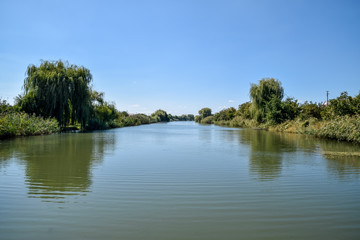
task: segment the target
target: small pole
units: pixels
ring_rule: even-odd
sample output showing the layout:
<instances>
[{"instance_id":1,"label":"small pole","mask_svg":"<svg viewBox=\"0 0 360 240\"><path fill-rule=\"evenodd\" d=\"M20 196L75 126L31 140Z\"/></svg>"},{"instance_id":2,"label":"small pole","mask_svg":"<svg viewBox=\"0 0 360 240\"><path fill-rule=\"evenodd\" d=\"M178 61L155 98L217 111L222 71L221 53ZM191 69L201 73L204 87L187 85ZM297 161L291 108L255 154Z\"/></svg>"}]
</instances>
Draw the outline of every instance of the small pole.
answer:
<instances>
[{"instance_id":1,"label":"small pole","mask_svg":"<svg viewBox=\"0 0 360 240\"><path fill-rule=\"evenodd\" d=\"M327 95L327 107L328 105L328 99L329 91L326 91Z\"/></svg>"}]
</instances>

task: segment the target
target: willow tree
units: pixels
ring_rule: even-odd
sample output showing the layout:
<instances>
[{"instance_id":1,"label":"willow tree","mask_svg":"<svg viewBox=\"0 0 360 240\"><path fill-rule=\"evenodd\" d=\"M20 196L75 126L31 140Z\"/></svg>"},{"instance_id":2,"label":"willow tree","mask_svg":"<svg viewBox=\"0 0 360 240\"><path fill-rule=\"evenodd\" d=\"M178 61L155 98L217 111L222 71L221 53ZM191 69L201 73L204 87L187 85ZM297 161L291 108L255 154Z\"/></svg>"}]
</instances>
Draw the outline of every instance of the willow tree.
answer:
<instances>
[{"instance_id":1,"label":"willow tree","mask_svg":"<svg viewBox=\"0 0 360 240\"><path fill-rule=\"evenodd\" d=\"M264 122L268 114L270 117L274 112L280 110L275 108L280 104L282 99L284 95L284 91L280 81L273 78L262 78L258 84L252 84L250 90L250 97L252 101L250 108L251 116L259 122Z\"/></svg>"},{"instance_id":2,"label":"willow tree","mask_svg":"<svg viewBox=\"0 0 360 240\"><path fill-rule=\"evenodd\" d=\"M89 70L83 67L79 67L75 65L70 65L59 60L60 61L42 61L39 67L33 65L29 65L26 72L26 77L24 81L24 86L25 94L23 98L27 101L31 100L33 106L36 105L36 113L46 117L55 117L58 121L60 126L65 126L72 122L72 123L79 122L84 127L89 116L90 98L90 84L92 80L92 76Z\"/></svg>"},{"instance_id":3,"label":"willow tree","mask_svg":"<svg viewBox=\"0 0 360 240\"><path fill-rule=\"evenodd\" d=\"M166 111L160 109L155 112L151 114L151 118L156 122L169 122L170 120L168 115Z\"/></svg>"}]
</instances>

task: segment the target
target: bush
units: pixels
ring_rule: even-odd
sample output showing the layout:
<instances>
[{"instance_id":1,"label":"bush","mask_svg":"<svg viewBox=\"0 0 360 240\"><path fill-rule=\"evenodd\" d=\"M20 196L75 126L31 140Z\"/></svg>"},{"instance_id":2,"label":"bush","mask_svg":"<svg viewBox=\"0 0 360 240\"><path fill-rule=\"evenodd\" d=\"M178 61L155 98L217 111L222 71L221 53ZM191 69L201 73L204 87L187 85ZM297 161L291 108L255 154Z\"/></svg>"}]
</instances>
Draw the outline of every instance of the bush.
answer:
<instances>
[{"instance_id":1,"label":"bush","mask_svg":"<svg viewBox=\"0 0 360 240\"><path fill-rule=\"evenodd\" d=\"M5 138L17 136L40 135L54 133L59 132L60 130L58 123L54 118L45 119L41 117L37 117L34 115L29 115L25 113L9 113L7 114L0 114L0 138Z\"/></svg>"},{"instance_id":2,"label":"bush","mask_svg":"<svg viewBox=\"0 0 360 240\"><path fill-rule=\"evenodd\" d=\"M244 118L241 116L237 116L230 121L229 121L227 125L231 127L249 128L256 127L258 126L258 122L253 119L250 119Z\"/></svg>"},{"instance_id":3,"label":"bush","mask_svg":"<svg viewBox=\"0 0 360 240\"><path fill-rule=\"evenodd\" d=\"M160 109L158 110L152 114L151 115L152 120L153 118L153 122L169 122L170 120L168 115L166 111Z\"/></svg>"},{"instance_id":4,"label":"bush","mask_svg":"<svg viewBox=\"0 0 360 240\"><path fill-rule=\"evenodd\" d=\"M302 120L308 119L311 118L322 119L322 114L324 107L324 105L311 102L312 101L308 102L306 101L305 103L300 106L300 113L299 115Z\"/></svg>"},{"instance_id":5,"label":"bush","mask_svg":"<svg viewBox=\"0 0 360 240\"><path fill-rule=\"evenodd\" d=\"M196 121L194 122L198 122L201 123L203 119L205 119L207 117L212 116L212 110L209 108L202 108L202 109L198 111L199 115L195 116L194 120Z\"/></svg>"},{"instance_id":6,"label":"bush","mask_svg":"<svg viewBox=\"0 0 360 240\"><path fill-rule=\"evenodd\" d=\"M196 115L194 118L194 121L200 123L202 119L200 115Z\"/></svg>"},{"instance_id":7,"label":"bush","mask_svg":"<svg viewBox=\"0 0 360 240\"><path fill-rule=\"evenodd\" d=\"M214 115L214 121L228 121L234 118L236 113L236 109L232 107L225 109L219 112Z\"/></svg>"},{"instance_id":8,"label":"bush","mask_svg":"<svg viewBox=\"0 0 360 240\"><path fill-rule=\"evenodd\" d=\"M213 122L213 116L207 116L209 117L204 117L206 118L202 119L200 123L203 124L212 124Z\"/></svg>"},{"instance_id":9,"label":"bush","mask_svg":"<svg viewBox=\"0 0 360 240\"><path fill-rule=\"evenodd\" d=\"M355 142L360 143L360 118L359 114L354 116L338 116L331 120L321 122L321 127L317 129L314 129L312 133L316 136L328 138L332 139L343 140L351 142Z\"/></svg>"},{"instance_id":10,"label":"bush","mask_svg":"<svg viewBox=\"0 0 360 240\"><path fill-rule=\"evenodd\" d=\"M240 104L238 109L236 113L236 116L241 116L242 118L249 119L251 118L251 113L250 108L251 106L251 102L247 102L242 104Z\"/></svg>"}]
</instances>

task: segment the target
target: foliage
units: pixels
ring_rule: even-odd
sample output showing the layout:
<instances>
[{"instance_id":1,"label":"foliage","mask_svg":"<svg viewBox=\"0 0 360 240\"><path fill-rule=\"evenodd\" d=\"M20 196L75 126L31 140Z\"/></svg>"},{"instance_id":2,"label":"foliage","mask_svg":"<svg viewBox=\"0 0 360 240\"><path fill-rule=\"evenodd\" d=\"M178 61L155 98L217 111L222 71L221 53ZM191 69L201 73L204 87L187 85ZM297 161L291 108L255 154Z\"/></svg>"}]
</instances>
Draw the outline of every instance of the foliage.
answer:
<instances>
[{"instance_id":1,"label":"foliage","mask_svg":"<svg viewBox=\"0 0 360 240\"><path fill-rule=\"evenodd\" d=\"M360 92L357 96L353 97L349 96L347 92L342 92L340 96L334 99L330 99L329 104L330 105L326 107L322 113L322 117L326 120L332 119L336 116L346 116L344 115L352 116L357 114L358 116L360 113Z\"/></svg>"},{"instance_id":2,"label":"foliage","mask_svg":"<svg viewBox=\"0 0 360 240\"><path fill-rule=\"evenodd\" d=\"M336 116L330 120L325 120L321 121L315 118L310 118L302 121L299 117L297 120L287 121L281 124L271 127L270 130L275 131L295 133L299 133L317 136L318 137L340 140L348 141L353 142L360 143L360 120L359 115L350 116L347 115L343 116Z\"/></svg>"},{"instance_id":3,"label":"foliage","mask_svg":"<svg viewBox=\"0 0 360 240\"><path fill-rule=\"evenodd\" d=\"M360 143L360 93L355 97L348 96L347 92L343 92L339 97L330 100L328 105L320 103L306 102L300 105L297 100L293 98L288 98L282 102L284 91L279 81L272 78L266 78L259 81L259 84L252 84L250 91L251 102L247 102L240 105L237 111L233 108L224 109L217 113L212 117L204 117L205 114L211 115L211 110L208 108L201 109L195 119L196 122L205 123L213 123L217 125L235 127L246 127L266 129L273 131L278 131L307 134L321 137L348 141Z\"/></svg>"},{"instance_id":4,"label":"foliage","mask_svg":"<svg viewBox=\"0 0 360 240\"><path fill-rule=\"evenodd\" d=\"M250 128L254 128L259 126L255 120L241 117L242 116L236 116L235 118L231 120L228 124L228 126L233 127Z\"/></svg>"},{"instance_id":5,"label":"foliage","mask_svg":"<svg viewBox=\"0 0 360 240\"><path fill-rule=\"evenodd\" d=\"M205 118L212 115L212 110L209 108L201 108L203 109L199 110L199 115L203 118Z\"/></svg>"},{"instance_id":6,"label":"foliage","mask_svg":"<svg viewBox=\"0 0 360 240\"><path fill-rule=\"evenodd\" d=\"M278 121L277 119L279 108L279 103L284 95L284 91L281 85L280 81L273 78L264 78L260 80L258 85L252 83L250 90L250 97L252 101L251 108L251 113L252 117L259 122L264 122L266 118L276 122ZM270 116L266 117L269 112L270 110Z\"/></svg>"},{"instance_id":7,"label":"foliage","mask_svg":"<svg viewBox=\"0 0 360 240\"><path fill-rule=\"evenodd\" d=\"M148 116L144 114L136 114L132 115L126 114L121 114L116 122L118 124L117 127L138 126L137 125L147 124L151 123L151 118Z\"/></svg>"},{"instance_id":8,"label":"foliage","mask_svg":"<svg viewBox=\"0 0 360 240\"><path fill-rule=\"evenodd\" d=\"M192 114L188 114L186 115L184 114L180 116L173 115L169 114L168 116L169 116L170 121L194 121L194 115Z\"/></svg>"},{"instance_id":9,"label":"foliage","mask_svg":"<svg viewBox=\"0 0 360 240\"><path fill-rule=\"evenodd\" d=\"M281 109L282 115L280 123L288 120L292 120L296 118L300 113L300 107L298 101L293 98L289 98L290 97L286 98L286 100L281 102Z\"/></svg>"},{"instance_id":10,"label":"foliage","mask_svg":"<svg viewBox=\"0 0 360 240\"><path fill-rule=\"evenodd\" d=\"M200 123L202 119L203 119L209 116L212 116L212 111L211 109L206 107L207 108L203 108L198 111L199 115L195 116L195 122L199 122Z\"/></svg>"},{"instance_id":11,"label":"foliage","mask_svg":"<svg viewBox=\"0 0 360 240\"><path fill-rule=\"evenodd\" d=\"M272 97L269 102L266 103L265 108L265 118L267 123L271 125L281 123L284 117L282 113L282 106L281 99L280 99L276 97Z\"/></svg>"},{"instance_id":12,"label":"foliage","mask_svg":"<svg viewBox=\"0 0 360 240\"><path fill-rule=\"evenodd\" d=\"M333 119L326 121L322 121L321 127L313 131L314 136L329 138L332 139L343 140L351 142L355 142L360 143L360 116L358 115L351 116L347 115L343 116L337 116Z\"/></svg>"},{"instance_id":13,"label":"foliage","mask_svg":"<svg viewBox=\"0 0 360 240\"><path fill-rule=\"evenodd\" d=\"M90 93L90 99L91 103L90 110L90 115L86 129L88 130L105 129L115 127L117 126L115 120L118 119L119 114L115 107L115 105L109 103L104 100L104 93L91 90Z\"/></svg>"},{"instance_id":14,"label":"foliage","mask_svg":"<svg viewBox=\"0 0 360 240\"><path fill-rule=\"evenodd\" d=\"M299 116L302 120L311 118L322 119L322 116L321 116L324 106L325 105L321 104L314 103L311 101L309 102L307 101L300 106L300 111Z\"/></svg>"},{"instance_id":15,"label":"foliage","mask_svg":"<svg viewBox=\"0 0 360 240\"><path fill-rule=\"evenodd\" d=\"M242 118L249 119L251 118L250 108L251 106L251 102L246 102L242 104L240 104L238 109L236 113L236 116L241 116Z\"/></svg>"},{"instance_id":16,"label":"foliage","mask_svg":"<svg viewBox=\"0 0 360 240\"><path fill-rule=\"evenodd\" d=\"M53 118L49 118L45 119L40 117L36 117L35 115L29 115L25 113L21 112L17 113L18 112L8 112L6 113L0 113L0 138L5 138L17 136L39 135L59 132L58 122Z\"/></svg>"},{"instance_id":17,"label":"foliage","mask_svg":"<svg viewBox=\"0 0 360 240\"><path fill-rule=\"evenodd\" d=\"M205 117L204 119L202 119L200 123L203 124L212 124L213 122L213 120L214 116L209 116Z\"/></svg>"},{"instance_id":18,"label":"foliage","mask_svg":"<svg viewBox=\"0 0 360 240\"><path fill-rule=\"evenodd\" d=\"M6 100L2 100L0 97L0 114L4 113L19 112L19 108L17 106L13 106L9 104Z\"/></svg>"},{"instance_id":19,"label":"foliage","mask_svg":"<svg viewBox=\"0 0 360 240\"><path fill-rule=\"evenodd\" d=\"M232 107L226 109L224 109L219 112L215 114L213 120L216 121L226 121L230 120L234 118L236 114L236 109Z\"/></svg>"},{"instance_id":20,"label":"foliage","mask_svg":"<svg viewBox=\"0 0 360 240\"><path fill-rule=\"evenodd\" d=\"M151 113L151 117L154 121L155 122L169 122L170 120L167 113L166 112L166 111L160 109L158 110L152 114Z\"/></svg>"},{"instance_id":21,"label":"foliage","mask_svg":"<svg viewBox=\"0 0 360 240\"><path fill-rule=\"evenodd\" d=\"M46 117L55 117L58 121L60 126L65 126L72 122L73 124L77 121L84 127L89 117L90 101L90 84L92 80L92 76L89 70L83 67L79 67L75 65L70 65L59 60L54 62L46 61L42 61L39 67L33 65L29 65L26 72L26 77L24 81L24 96L20 96L17 101L22 110Z\"/></svg>"}]
</instances>

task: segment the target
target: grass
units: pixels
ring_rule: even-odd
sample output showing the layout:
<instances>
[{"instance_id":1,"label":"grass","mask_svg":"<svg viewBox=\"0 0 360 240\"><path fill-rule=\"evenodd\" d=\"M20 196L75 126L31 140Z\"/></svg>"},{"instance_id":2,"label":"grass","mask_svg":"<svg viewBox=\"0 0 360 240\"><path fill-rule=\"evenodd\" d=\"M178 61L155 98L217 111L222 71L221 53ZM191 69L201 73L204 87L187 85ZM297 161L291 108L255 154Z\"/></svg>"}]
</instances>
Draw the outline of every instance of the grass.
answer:
<instances>
[{"instance_id":1,"label":"grass","mask_svg":"<svg viewBox=\"0 0 360 240\"><path fill-rule=\"evenodd\" d=\"M319 120L312 118L305 120L294 120L285 122L281 124L269 127L269 130L273 131L284 132L296 133L307 134L322 138L334 139L336 140L352 142L356 143L360 143L360 116L356 115L354 116L337 116L330 120L319 121Z\"/></svg>"},{"instance_id":2,"label":"grass","mask_svg":"<svg viewBox=\"0 0 360 240\"><path fill-rule=\"evenodd\" d=\"M34 115L29 115L25 113L17 113L6 113L0 114L0 139L18 136L22 136L39 135L55 133L60 131L60 128L58 126L58 122L54 119L45 119L41 117L37 117Z\"/></svg>"},{"instance_id":3,"label":"grass","mask_svg":"<svg viewBox=\"0 0 360 240\"><path fill-rule=\"evenodd\" d=\"M310 135L321 138L333 139L341 141L345 141L357 143L360 143L360 115L350 116L337 116L330 120L319 120L315 118L311 118L304 120L299 118L295 120L290 120L280 124L275 125L263 124L258 124L255 120L247 119L238 116L229 121L218 121L214 122L215 125L224 126L246 128L255 128L266 129L270 131L293 133L304 134Z\"/></svg>"},{"instance_id":4,"label":"grass","mask_svg":"<svg viewBox=\"0 0 360 240\"><path fill-rule=\"evenodd\" d=\"M360 157L360 152L344 152L328 151L322 151L321 153L326 156L333 157L339 156L344 157Z\"/></svg>"}]
</instances>

